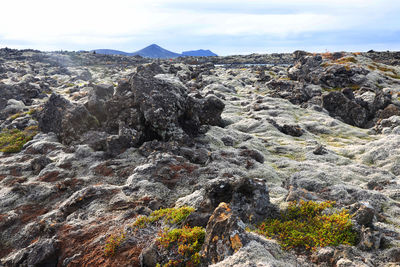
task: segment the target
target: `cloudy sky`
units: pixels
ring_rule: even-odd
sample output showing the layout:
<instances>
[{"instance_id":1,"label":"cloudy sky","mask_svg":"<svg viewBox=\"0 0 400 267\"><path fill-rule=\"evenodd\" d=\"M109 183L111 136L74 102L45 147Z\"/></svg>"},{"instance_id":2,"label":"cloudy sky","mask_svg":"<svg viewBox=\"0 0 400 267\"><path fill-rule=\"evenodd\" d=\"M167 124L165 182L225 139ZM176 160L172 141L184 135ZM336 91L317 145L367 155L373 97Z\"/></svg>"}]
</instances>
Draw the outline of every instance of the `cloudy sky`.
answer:
<instances>
[{"instance_id":1,"label":"cloudy sky","mask_svg":"<svg viewBox=\"0 0 400 267\"><path fill-rule=\"evenodd\" d=\"M115 0L111 1L93 0L5 0L1 2L0 29L0 47L25 48L33 48L43 50L88 50L100 48L107 48L133 52L153 43L175 52L198 49L210 49L220 55L258 53L289 52L299 49L310 51L332 51L400 50L400 0L225 0Z\"/></svg>"}]
</instances>

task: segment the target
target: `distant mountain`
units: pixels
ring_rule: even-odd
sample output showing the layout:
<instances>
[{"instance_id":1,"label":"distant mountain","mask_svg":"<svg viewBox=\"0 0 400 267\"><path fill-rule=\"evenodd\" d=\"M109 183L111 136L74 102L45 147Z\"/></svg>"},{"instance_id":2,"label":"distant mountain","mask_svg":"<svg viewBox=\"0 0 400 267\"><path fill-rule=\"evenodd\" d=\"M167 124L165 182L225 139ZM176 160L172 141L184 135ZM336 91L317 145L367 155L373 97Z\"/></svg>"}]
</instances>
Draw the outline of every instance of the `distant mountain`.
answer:
<instances>
[{"instance_id":1,"label":"distant mountain","mask_svg":"<svg viewBox=\"0 0 400 267\"><path fill-rule=\"evenodd\" d=\"M131 56L139 55L143 57L152 58L174 58L184 56L218 56L210 50L203 50L203 49L191 51L186 51L181 54L170 51L163 48L155 44L146 47L138 51L131 53L129 53L117 50L107 49L95 49L90 52L95 52L99 54L116 55L120 55Z\"/></svg>"},{"instance_id":2,"label":"distant mountain","mask_svg":"<svg viewBox=\"0 0 400 267\"><path fill-rule=\"evenodd\" d=\"M211 56L216 56L218 55L209 50L205 50L201 49L199 50L188 51L182 52L182 56L200 56L204 57Z\"/></svg>"},{"instance_id":3,"label":"distant mountain","mask_svg":"<svg viewBox=\"0 0 400 267\"><path fill-rule=\"evenodd\" d=\"M91 52L95 52L99 54L114 55L123 55L127 56L131 54L129 53L117 50L107 49L94 49L96 50L91 50Z\"/></svg>"},{"instance_id":4,"label":"distant mountain","mask_svg":"<svg viewBox=\"0 0 400 267\"><path fill-rule=\"evenodd\" d=\"M139 55L143 57L152 58L171 58L180 57L181 55L182 54L175 53L165 49L155 44L153 44L151 45L146 47L140 50L130 54L131 55Z\"/></svg>"}]
</instances>

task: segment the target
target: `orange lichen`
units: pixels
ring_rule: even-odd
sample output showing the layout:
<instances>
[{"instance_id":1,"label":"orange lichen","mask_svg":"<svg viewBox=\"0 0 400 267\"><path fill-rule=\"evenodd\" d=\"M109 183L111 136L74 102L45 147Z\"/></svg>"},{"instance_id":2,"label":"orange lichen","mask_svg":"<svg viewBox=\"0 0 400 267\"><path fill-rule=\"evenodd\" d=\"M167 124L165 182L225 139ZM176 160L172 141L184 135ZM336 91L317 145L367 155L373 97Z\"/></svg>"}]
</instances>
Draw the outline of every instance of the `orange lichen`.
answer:
<instances>
[{"instance_id":1,"label":"orange lichen","mask_svg":"<svg viewBox=\"0 0 400 267\"><path fill-rule=\"evenodd\" d=\"M238 234L234 234L236 235L230 237L231 245L232 249L236 252L241 248L243 247L243 245Z\"/></svg>"}]
</instances>

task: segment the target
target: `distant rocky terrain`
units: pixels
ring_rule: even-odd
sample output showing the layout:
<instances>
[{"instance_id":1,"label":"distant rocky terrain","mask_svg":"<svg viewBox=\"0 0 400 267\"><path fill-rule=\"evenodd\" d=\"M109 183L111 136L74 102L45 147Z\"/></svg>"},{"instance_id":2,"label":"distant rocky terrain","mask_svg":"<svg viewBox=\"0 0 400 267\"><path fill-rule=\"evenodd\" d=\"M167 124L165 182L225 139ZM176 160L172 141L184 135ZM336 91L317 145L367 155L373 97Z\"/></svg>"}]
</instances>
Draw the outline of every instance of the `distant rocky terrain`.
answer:
<instances>
[{"instance_id":1,"label":"distant rocky terrain","mask_svg":"<svg viewBox=\"0 0 400 267\"><path fill-rule=\"evenodd\" d=\"M336 53L315 54L299 51L289 54L254 55L221 57L188 57L171 60L150 59L139 56L107 55L84 52L43 52L32 50L0 49L0 128L3 134L35 130L36 135L16 151L7 151L5 141L0 154L0 266L155 266L157 262L180 266L172 257L171 247L159 242L163 236L160 223L146 228L145 218L155 218L154 211L167 208L191 207L191 214L183 218L185 227L200 227L205 235L198 258L192 259L203 266L400 266L400 52ZM252 231L258 222L274 217L292 201L335 201L336 210L347 209L352 216L353 226L358 236L357 244L324 247L313 250L283 250L275 239L268 239ZM189 248L182 246L174 252Z\"/></svg>"},{"instance_id":2,"label":"distant rocky terrain","mask_svg":"<svg viewBox=\"0 0 400 267\"><path fill-rule=\"evenodd\" d=\"M153 44L135 52L130 53L117 50L109 49L95 49L90 52L95 52L99 54L113 55L136 56L141 56L147 58L155 58L153 59L160 58L165 59L190 56L191 57L201 57L218 56L209 50L204 50L202 49L190 51L185 51L180 54L180 53L173 52L165 49L155 44Z\"/></svg>"}]
</instances>

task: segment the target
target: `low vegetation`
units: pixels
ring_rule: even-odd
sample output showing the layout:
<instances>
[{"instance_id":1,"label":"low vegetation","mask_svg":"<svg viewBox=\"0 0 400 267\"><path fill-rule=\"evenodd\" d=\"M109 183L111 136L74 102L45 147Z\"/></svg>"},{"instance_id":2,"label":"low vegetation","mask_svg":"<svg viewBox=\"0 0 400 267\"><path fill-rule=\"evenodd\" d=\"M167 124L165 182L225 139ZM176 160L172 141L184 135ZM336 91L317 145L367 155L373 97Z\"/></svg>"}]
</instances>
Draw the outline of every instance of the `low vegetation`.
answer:
<instances>
[{"instance_id":1,"label":"low vegetation","mask_svg":"<svg viewBox=\"0 0 400 267\"><path fill-rule=\"evenodd\" d=\"M121 244L125 239L126 235L124 232L123 232L118 235L112 235L107 239L104 250L104 254L107 258L108 257L114 256L116 251Z\"/></svg>"},{"instance_id":2,"label":"low vegetation","mask_svg":"<svg viewBox=\"0 0 400 267\"><path fill-rule=\"evenodd\" d=\"M352 245L356 243L357 236L356 232L352 229L352 224L350 216L347 210L337 211L330 213L325 211L333 206L334 202L327 202L317 203L312 201L304 202L306 201L295 202L290 203L288 209L281 213L281 218L277 219L269 219L257 226L257 232L269 238L276 238L284 249L297 249L314 250L319 247L332 246L337 246L341 244Z\"/></svg>"},{"instance_id":3,"label":"low vegetation","mask_svg":"<svg viewBox=\"0 0 400 267\"><path fill-rule=\"evenodd\" d=\"M353 63L357 63L357 60L353 57L343 57L336 60L336 62L340 64Z\"/></svg>"},{"instance_id":4,"label":"low vegetation","mask_svg":"<svg viewBox=\"0 0 400 267\"><path fill-rule=\"evenodd\" d=\"M23 113L19 112L9 117L10 120L12 121L18 118L23 116L25 113Z\"/></svg>"},{"instance_id":5,"label":"low vegetation","mask_svg":"<svg viewBox=\"0 0 400 267\"><path fill-rule=\"evenodd\" d=\"M148 216L139 216L133 225L133 227L142 228L146 227L148 225L161 220L168 224L179 224L183 222L194 210L194 208L190 207L183 207L179 208L169 208L157 210L153 212Z\"/></svg>"},{"instance_id":6,"label":"low vegetation","mask_svg":"<svg viewBox=\"0 0 400 267\"><path fill-rule=\"evenodd\" d=\"M11 153L15 153L20 152L24 144L31 140L37 133L37 126L31 126L26 128L22 131L17 129L8 130L10 129L3 129L1 133L0 134L0 151L2 152Z\"/></svg>"},{"instance_id":7,"label":"low vegetation","mask_svg":"<svg viewBox=\"0 0 400 267\"><path fill-rule=\"evenodd\" d=\"M205 234L205 229L201 227L194 227L184 226L183 223L186 219L194 210L194 208L185 206L180 208L169 208L157 210L153 212L148 216L139 216L131 226L132 234L140 236L139 232L142 231L149 233L154 232L154 235L158 234L157 244L161 254L169 256L162 258L169 259L159 263L157 266L169 267L170 266L195 266L200 263L201 257L199 253L204 242ZM126 239L127 233L123 232L117 235L111 235L107 240L104 249L104 255L107 257L115 256L118 249Z\"/></svg>"},{"instance_id":8,"label":"low vegetation","mask_svg":"<svg viewBox=\"0 0 400 267\"><path fill-rule=\"evenodd\" d=\"M163 265L163 267L176 266L194 266L199 264L201 260L200 251L205 238L205 232L204 228L200 227L192 227L184 226L184 227L171 230L166 230L161 233L158 239L159 245L160 247L169 251L169 255L173 257L173 259L169 259L167 263ZM161 264L157 265L161 267Z\"/></svg>"}]
</instances>

